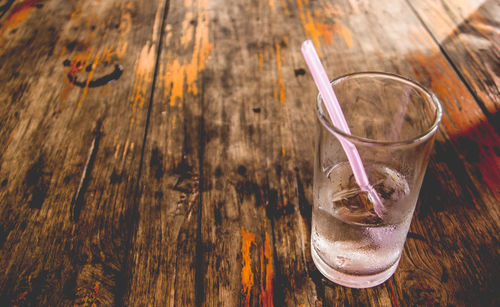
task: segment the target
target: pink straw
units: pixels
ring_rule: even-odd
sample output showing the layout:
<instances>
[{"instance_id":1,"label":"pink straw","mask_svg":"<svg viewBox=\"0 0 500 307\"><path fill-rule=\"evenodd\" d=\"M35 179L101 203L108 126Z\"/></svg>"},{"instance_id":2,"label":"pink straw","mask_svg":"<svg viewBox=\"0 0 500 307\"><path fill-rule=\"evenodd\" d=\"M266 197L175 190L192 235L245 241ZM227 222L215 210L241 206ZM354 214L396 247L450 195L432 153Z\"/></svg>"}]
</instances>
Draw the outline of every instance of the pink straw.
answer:
<instances>
[{"instance_id":1,"label":"pink straw","mask_svg":"<svg viewBox=\"0 0 500 307\"><path fill-rule=\"evenodd\" d=\"M350 135L350 131L339 103L323 66L318 56L311 40L305 40L302 45L301 50L325 105L334 126L345 133ZM374 188L370 184L361 159L355 145L341 136L337 136L345 152L352 169L356 181L362 190L368 193L374 204L374 209L378 216L382 216L382 202Z\"/></svg>"}]
</instances>

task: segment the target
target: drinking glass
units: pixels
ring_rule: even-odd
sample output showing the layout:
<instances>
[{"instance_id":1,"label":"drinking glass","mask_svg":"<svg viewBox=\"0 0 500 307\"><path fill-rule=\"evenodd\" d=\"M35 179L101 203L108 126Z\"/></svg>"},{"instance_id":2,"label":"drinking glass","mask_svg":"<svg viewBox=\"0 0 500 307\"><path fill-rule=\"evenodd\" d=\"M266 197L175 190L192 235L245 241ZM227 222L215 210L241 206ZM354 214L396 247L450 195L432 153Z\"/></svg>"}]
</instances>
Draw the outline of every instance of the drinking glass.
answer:
<instances>
[{"instance_id":1,"label":"drinking glass","mask_svg":"<svg viewBox=\"0 0 500 307\"><path fill-rule=\"evenodd\" d=\"M391 74L372 72L365 72L346 75L331 82L351 132L346 133L334 127L325 111L320 94L317 99L318 130L315 154L313 190L314 203L312 214L311 249L314 263L323 275L337 284L355 288L373 287L386 281L397 268L415 207L442 113L438 99L423 87L407 79ZM382 201L381 208L375 209L370 195L358 186L339 138L351 143L357 148L370 183Z\"/></svg>"}]
</instances>

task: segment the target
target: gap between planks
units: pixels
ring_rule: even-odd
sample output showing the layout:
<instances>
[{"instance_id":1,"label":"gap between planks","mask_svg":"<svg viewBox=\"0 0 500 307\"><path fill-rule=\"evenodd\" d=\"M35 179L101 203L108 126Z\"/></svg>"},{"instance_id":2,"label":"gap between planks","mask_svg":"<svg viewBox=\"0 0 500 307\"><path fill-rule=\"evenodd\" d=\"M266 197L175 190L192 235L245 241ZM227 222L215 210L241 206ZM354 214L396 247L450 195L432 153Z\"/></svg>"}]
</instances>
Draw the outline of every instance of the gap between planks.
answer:
<instances>
[{"instance_id":1,"label":"gap between planks","mask_svg":"<svg viewBox=\"0 0 500 307\"><path fill-rule=\"evenodd\" d=\"M465 86L471 95L477 103L483 113L487 117L488 122L493 123L495 122L494 115L490 113L487 109L483 100L477 95L453 61L443 46L427 25L421 16L412 4L410 0L406 0L407 4L410 8L419 21L430 36L441 52L453 69L461 81ZM493 125L494 129L497 134L500 134L500 126L496 125Z\"/></svg>"},{"instance_id":2,"label":"gap between planks","mask_svg":"<svg viewBox=\"0 0 500 307\"><path fill-rule=\"evenodd\" d=\"M155 64L149 99L143 140L139 162L139 169L138 169L136 185L133 192L134 197L132 210L137 212L138 208L140 186L146 145L151 118L152 108L155 95L155 90L159 72L159 67L165 33L166 21L170 6L170 0L164 0L164 6L161 19L159 38L157 45ZM133 241L136 231L136 227L135 222L130 229L132 229L129 235L126 246L127 253L127 257L120 273L121 276L129 276L130 263L133 261L133 256L130 252ZM125 305L124 299L128 289L130 280L125 278L123 287L126 291L115 291L115 303L118 305Z\"/></svg>"}]
</instances>

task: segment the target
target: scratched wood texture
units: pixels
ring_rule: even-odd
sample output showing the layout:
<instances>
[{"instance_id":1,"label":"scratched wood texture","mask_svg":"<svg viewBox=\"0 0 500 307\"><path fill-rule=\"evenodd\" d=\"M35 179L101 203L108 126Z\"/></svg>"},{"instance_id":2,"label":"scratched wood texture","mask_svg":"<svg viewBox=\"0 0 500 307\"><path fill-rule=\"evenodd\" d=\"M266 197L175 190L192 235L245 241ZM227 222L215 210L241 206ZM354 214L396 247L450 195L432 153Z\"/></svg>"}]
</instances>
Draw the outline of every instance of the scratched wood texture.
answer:
<instances>
[{"instance_id":1,"label":"scratched wood texture","mask_svg":"<svg viewBox=\"0 0 500 307\"><path fill-rule=\"evenodd\" d=\"M500 18L497 1L375 1L355 0L213 1L209 0L121 1L3 0L0 4L0 99L0 165L0 305L13 306L51 305L210 306L339 306L498 305L499 184L498 87L499 73L498 38ZM312 198L312 168L315 122L313 106L316 90L300 53L300 43L308 37L314 41L332 77L355 71L376 70L397 73L418 81L436 93L443 103L444 116L400 266L390 281L371 289L357 290L338 286L324 279L313 265L309 248Z\"/></svg>"},{"instance_id":2,"label":"scratched wood texture","mask_svg":"<svg viewBox=\"0 0 500 307\"><path fill-rule=\"evenodd\" d=\"M500 101L498 64L500 55L500 34L496 25L500 15L500 2L492 0L484 1L432 1L428 0L422 1L411 0L410 4L423 21L435 40L437 41L467 84L485 113L498 123ZM497 133L500 126L497 126Z\"/></svg>"},{"instance_id":3,"label":"scratched wood texture","mask_svg":"<svg viewBox=\"0 0 500 307\"><path fill-rule=\"evenodd\" d=\"M120 305L128 284L130 251L138 209L134 202L140 170L141 157L156 58L156 50L160 34L153 21L162 19L165 1L2 1L0 40L0 79L3 85L1 93L1 165L0 214L1 218L0 263L0 305L31 305L60 306L93 304Z\"/></svg>"}]
</instances>

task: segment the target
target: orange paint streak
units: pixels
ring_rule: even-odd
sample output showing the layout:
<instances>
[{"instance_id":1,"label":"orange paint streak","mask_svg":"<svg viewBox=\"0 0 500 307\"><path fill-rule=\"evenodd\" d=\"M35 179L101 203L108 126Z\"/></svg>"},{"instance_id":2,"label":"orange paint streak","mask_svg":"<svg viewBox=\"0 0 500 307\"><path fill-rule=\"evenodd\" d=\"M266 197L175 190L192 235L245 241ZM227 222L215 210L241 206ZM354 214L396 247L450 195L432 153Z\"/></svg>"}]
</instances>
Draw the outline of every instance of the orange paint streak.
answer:
<instances>
[{"instance_id":1,"label":"orange paint streak","mask_svg":"<svg viewBox=\"0 0 500 307\"><path fill-rule=\"evenodd\" d=\"M25 21L29 15L32 9L36 7L36 5L39 0L26 0L21 3L17 5L9 15L5 24L0 32L0 39L6 31L6 30L15 26L20 23Z\"/></svg>"},{"instance_id":2,"label":"orange paint streak","mask_svg":"<svg viewBox=\"0 0 500 307\"><path fill-rule=\"evenodd\" d=\"M133 127L135 122L135 118L133 116L131 119L130 117L129 124L129 131L132 130L132 126Z\"/></svg>"},{"instance_id":3,"label":"orange paint streak","mask_svg":"<svg viewBox=\"0 0 500 307\"><path fill-rule=\"evenodd\" d=\"M263 67L263 53L261 52L258 53L259 70L260 71L262 71Z\"/></svg>"},{"instance_id":4,"label":"orange paint streak","mask_svg":"<svg viewBox=\"0 0 500 307\"><path fill-rule=\"evenodd\" d=\"M149 42L144 45L138 58L136 62L135 69L135 78L131 96L132 104L132 113L135 114L138 107L142 108L146 100L148 93L149 87L151 83L153 78L154 68L156 56L156 46Z\"/></svg>"},{"instance_id":5,"label":"orange paint streak","mask_svg":"<svg viewBox=\"0 0 500 307\"><path fill-rule=\"evenodd\" d=\"M305 10L304 5L301 0L297 0L297 2L299 9L299 16L302 24L307 34L308 33L311 37L311 39L316 47L319 47L319 37L321 36L313 20L310 12ZM306 1L306 5L308 4Z\"/></svg>"},{"instance_id":6,"label":"orange paint streak","mask_svg":"<svg viewBox=\"0 0 500 307\"><path fill-rule=\"evenodd\" d=\"M91 81L97 67L99 60L99 53L98 53L92 65L91 70L89 73L86 83L83 89L83 91L79 101L77 105L78 108L80 108L82 104L85 99L88 92L88 89L90 81Z\"/></svg>"},{"instance_id":7,"label":"orange paint streak","mask_svg":"<svg viewBox=\"0 0 500 307\"><path fill-rule=\"evenodd\" d=\"M353 42L351 32L344 24L339 21L341 20L336 20L336 22L334 28L335 33L336 33L341 37L342 37L346 44L348 48L352 48L353 46Z\"/></svg>"},{"instance_id":8,"label":"orange paint streak","mask_svg":"<svg viewBox=\"0 0 500 307\"><path fill-rule=\"evenodd\" d=\"M324 40L329 44L333 43L332 39L336 33L338 35L344 40L349 49L353 47L352 35L350 31L342 22L339 18L333 18L334 23L333 25L316 22L315 23L318 30L321 34ZM314 11L315 20L326 19L325 14L329 15L344 16L344 13L339 9L335 7L330 7L322 11L318 10Z\"/></svg>"},{"instance_id":9,"label":"orange paint streak","mask_svg":"<svg viewBox=\"0 0 500 307\"><path fill-rule=\"evenodd\" d=\"M319 34L320 32L323 39L324 39L327 44L332 44L334 35L335 26L331 25L322 24L318 24L317 23L316 28Z\"/></svg>"},{"instance_id":10,"label":"orange paint streak","mask_svg":"<svg viewBox=\"0 0 500 307\"><path fill-rule=\"evenodd\" d=\"M8 138L5 144L5 147L7 147L10 143L11 142L13 137L13 133L11 133Z\"/></svg>"},{"instance_id":11,"label":"orange paint streak","mask_svg":"<svg viewBox=\"0 0 500 307\"><path fill-rule=\"evenodd\" d=\"M348 48L352 48L353 44L352 35L349 29L344 25L340 19L336 18L334 20L334 25L326 23L328 16L325 17L323 11L315 10L315 18L313 18L311 12L307 10L301 0L296 0L299 8L299 16L304 29L311 39L316 47L318 48L320 43L320 37L328 44L332 44L334 35L335 34L339 35L345 42ZM326 12L329 15L343 16L345 14L336 7L329 7ZM326 21L324 22L317 21L320 19Z\"/></svg>"},{"instance_id":12,"label":"orange paint streak","mask_svg":"<svg viewBox=\"0 0 500 307\"><path fill-rule=\"evenodd\" d=\"M198 92L196 84L199 72L203 70L206 65L206 61L209 57L213 47L209 40L209 29L208 0L200 0L197 6L198 15L196 19L197 23L191 23L192 19L192 13L187 13L183 24L186 29L183 29L180 41L187 51L191 45L192 51L187 53L191 53L191 57L183 57L176 54L167 53L167 62L164 71L165 71L164 86L165 87L164 96L165 100L170 93L170 105L173 106L178 102L182 102L185 91L196 96ZM171 38L168 34L166 38ZM195 27L194 31L191 27Z\"/></svg>"},{"instance_id":13,"label":"orange paint streak","mask_svg":"<svg viewBox=\"0 0 500 307\"><path fill-rule=\"evenodd\" d=\"M63 46L61 52L60 53L60 57L62 57L66 54L67 50L65 46Z\"/></svg>"},{"instance_id":14,"label":"orange paint streak","mask_svg":"<svg viewBox=\"0 0 500 307\"><path fill-rule=\"evenodd\" d=\"M281 3L283 10L283 12L285 16L289 15L289 11L287 2L284 0L282 0Z\"/></svg>"},{"instance_id":15,"label":"orange paint streak","mask_svg":"<svg viewBox=\"0 0 500 307\"><path fill-rule=\"evenodd\" d=\"M281 104L284 104L285 100L285 90L283 82L282 71L281 57L280 50L280 46L277 42L276 45L276 56L278 75L279 80L280 98L279 96Z\"/></svg>"},{"instance_id":16,"label":"orange paint streak","mask_svg":"<svg viewBox=\"0 0 500 307\"><path fill-rule=\"evenodd\" d=\"M242 245L241 249L242 259L242 263L241 280L243 289L242 290L243 294L245 297L245 306L249 306L250 300L250 294L254 281L254 275L252 271L251 266L250 249L252 244L255 244L255 235L251 233L246 231L242 226L241 228L241 235Z\"/></svg>"},{"instance_id":17,"label":"orange paint streak","mask_svg":"<svg viewBox=\"0 0 500 307\"><path fill-rule=\"evenodd\" d=\"M469 71L466 68L464 64L463 66L463 63L460 64L461 72L465 75L466 79L467 79L471 81L474 80L471 75Z\"/></svg>"},{"instance_id":18,"label":"orange paint streak","mask_svg":"<svg viewBox=\"0 0 500 307\"><path fill-rule=\"evenodd\" d=\"M112 58L116 55L115 50L115 48L111 46L108 46L104 48L102 52L101 61L107 63L111 62Z\"/></svg>"},{"instance_id":19,"label":"orange paint streak","mask_svg":"<svg viewBox=\"0 0 500 307\"><path fill-rule=\"evenodd\" d=\"M260 302L260 306L268 307L273 306L273 285L274 273L273 269L270 242L268 233L266 231L266 237L264 247L260 254L261 270L261 293L259 297ZM263 286L265 281L265 287ZM265 275L265 280L263 279Z\"/></svg>"},{"instance_id":20,"label":"orange paint streak","mask_svg":"<svg viewBox=\"0 0 500 307\"><path fill-rule=\"evenodd\" d=\"M77 7L72 13L70 17L70 20L76 24L77 25L79 25L81 22L81 20L76 18L77 17L79 17L81 13L81 8L79 8Z\"/></svg>"}]
</instances>

